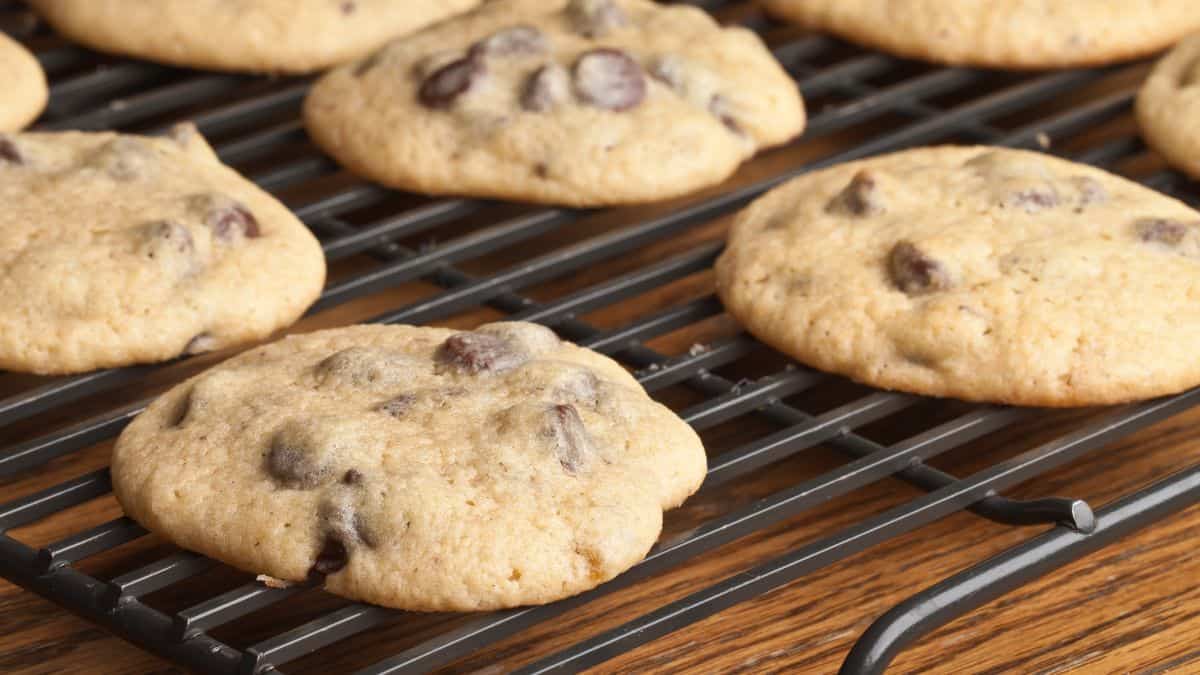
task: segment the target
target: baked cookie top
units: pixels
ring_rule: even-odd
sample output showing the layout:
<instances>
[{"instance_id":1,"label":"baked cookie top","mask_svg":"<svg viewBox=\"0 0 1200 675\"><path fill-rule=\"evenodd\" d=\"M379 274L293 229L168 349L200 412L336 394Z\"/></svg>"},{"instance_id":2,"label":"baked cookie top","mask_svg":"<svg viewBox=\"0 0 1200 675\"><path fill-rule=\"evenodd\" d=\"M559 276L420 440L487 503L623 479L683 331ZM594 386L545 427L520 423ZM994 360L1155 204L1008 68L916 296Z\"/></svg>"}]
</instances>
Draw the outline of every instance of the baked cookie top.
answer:
<instances>
[{"instance_id":1,"label":"baked cookie top","mask_svg":"<svg viewBox=\"0 0 1200 675\"><path fill-rule=\"evenodd\" d=\"M727 249L716 266L719 291L730 312L760 339L805 363L876 386L927 395L1024 405L1071 406L1108 404L1172 393L1200 384L1200 365L1194 347L1200 320L1200 214L1180 202L1098 169L1032 152L982 147L937 147L911 150L837 166L805 175L767 194L736 217Z\"/></svg>"},{"instance_id":2,"label":"baked cookie top","mask_svg":"<svg viewBox=\"0 0 1200 675\"><path fill-rule=\"evenodd\" d=\"M39 62L20 44L0 31L0 81L3 93L0 97L0 132L20 130L34 120L44 108L48 97L48 91L46 79Z\"/></svg>"},{"instance_id":3,"label":"baked cookie top","mask_svg":"<svg viewBox=\"0 0 1200 675\"><path fill-rule=\"evenodd\" d=\"M776 16L906 57L951 64L1011 68L1053 68L1102 64L1127 60L1163 49L1193 30L1200 29L1200 14L1192 0L761 0L765 8Z\"/></svg>"},{"instance_id":4,"label":"baked cookie top","mask_svg":"<svg viewBox=\"0 0 1200 675\"><path fill-rule=\"evenodd\" d=\"M707 460L692 428L649 397L625 370L604 356L559 340L548 328L526 323L493 323L470 332L406 326L356 326L291 337L242 354L170 390L129 425L116 444L112 466L115 493L129 516L180 545L253 572L292 582L320 581L334 594L397 608L424 611L480 610L548 602L592 588L639 562L659 536L663 510L679 505L702 482Z\"/></svg>"},{"instance_id":5,"label":"baked cookie top","mask_svg":"<svg viewBox=\"0 0 1200 675\"><path fill-rule=\"evenodd\" d=\"M1148 143L1174 166L1200 180L1200 33L1182 42L1156 65L1138 95L1136 111L1143 135Z\"/></svg>"},{"instance_id":6,"label":"baked cookie top","mask_svg":"<svg viewBox=\"0 0 1200 675\"><path fill-rule=\"evenodd\" d=\"M0 332L0 370L63 373L162 360L259 339L296 320L319 293L324 281L324 258L317 240L282 204L221 163L193 126L178 126L169 138L74 132L0 135Z\"/></svg>"},{"instance_id":7,"label":"baked cookie top","mask_svg":"<svg viewBox=\"0 0 1200 675\"><path fill-rule=\"evenodd\" d=\"M59 32L94 49L178 66L230 71L297 73L316 71L361 57L395 36L410 32L476 6L480 0L29 0L29 4Z\"/></svg>"},{"instance_id":8,"label":"baked cookie top","mask_svg":"<svg viewBox=\"0 0 1200 675\"><path fill-rule=\"evenodd\" d=\"M583 206L648 201L679 195L722 181L758 149L790 140L804 128L804 109L796 86L753 32L740 27L722 28L708 14L694 7L661 5L645 0L493 0L477 10L392 43L364 61L335 70L318 82L305 104L306 123L313 140L351 170L393 187L437 194L459 194Z\"/></svg>"}]
</instances>

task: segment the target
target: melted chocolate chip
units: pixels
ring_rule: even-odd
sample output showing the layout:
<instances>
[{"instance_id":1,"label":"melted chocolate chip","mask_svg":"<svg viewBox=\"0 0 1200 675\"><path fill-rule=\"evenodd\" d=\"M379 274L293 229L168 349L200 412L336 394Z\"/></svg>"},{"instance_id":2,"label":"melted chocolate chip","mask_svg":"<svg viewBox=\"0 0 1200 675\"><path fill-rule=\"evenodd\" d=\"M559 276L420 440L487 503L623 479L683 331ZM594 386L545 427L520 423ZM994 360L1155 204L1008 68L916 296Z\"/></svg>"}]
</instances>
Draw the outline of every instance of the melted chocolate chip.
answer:
<instances>
[{"instance_id":1,"label":"melted chocolate chip","mask_svg":"<svg viewBox=\"0 0 1200 675\"><path fill-rule=\"evenodd\" d=\"M517 367L529 360L525 350L518 348L510 339L497 335L479 332L465 332L451 336L443 343L438 353L438 359L458 369L473 374L489 372L503 372Z\"/></svg>"},{"instance_id":2,"label":"melted chocolate chip","mask_svg":"<svg viewBox=\"0 0 1200 675\"><path fill-rule=\"evenodd\" d=\"M1019 208L1030 214L1037 213L1058 206L1060 202L1059 195L1053 187L1046 185L1019 190L1011 193L1002 200L1002 205L1006 208Z\"/></svg>"},{"instance_id":3,"label":"melted chocolate chip","mask_svg":"<svg viewBox=\"0 0 1200 675\"><path fill-rule=\"evenodd\" d=\"M0 165L6 164L23 165L24 161L23 157L12 138L0 134Z\"/></svg>"},{"instance_id":4,"label":"melted chocolate chip","mask_svg":"<svg viewBox=\"0 0 1200 675\"><path fill-rule=\"evenodd\" d=\"M342 484L354 486L362 484L364 477L357 469L350 469L343 475Z\"/></svg>"},{"instance_id":5,"label":"melted chocolate chip","mask_svg":"<svg viewBox=\"0 0 1200 675\"><path fill-rule=\"evenodd\" d=\"M593 38L604 37L619 29L629 25L628 16L614 0L571 0L566 7L566 13L576 31L587 37Z\"/></svg>"},{"instance_id":6,"label":"melted chocolate chip","mask_svg":"<svg viewBox=\"0 0 1200 675\"><path fill-rule=\"evenodd\" d=\"M538 28L528 25L516 25L499 31L476 43L470 48L470 56L475 58L521 56L544 54L549 48L548 38Z\"/></svg>"},{"instance_id":7,"label":"melted chocolate chip","mask_svg":"<svg viewBox=\"0 0 1200 675\"><path fill-rule=\"evenodd\" d=\"M1178 220L1159 218L1145 218L1135 222L1135 230L1141 241L1151 243L1159 243L1171 246L1177 246L1182 243L1190 228L1189 224Z\"/></svg>"},{"instance_id":8,"label":"melted chocolate chip","mask_svg":"<svg viewBox=\"0 0 1200 675\"><path fill-rule=\"evenodd\" d=\"M321 448L317 447L302 422L290 422L279 430L274 437L266 457L266 472L285 488L307 490L315 489L331 480L333 472Z\"/></svg>"},{"instance_id":9,"label":"melted chocolate chip","mask_svg":"<svg viewBox=\"0 0 1200 675\"><path fill-rule=\"evenodd\" d=\"M570 97L570 77L566 69L557 64L548 64L539 68L529 77L521 97L521 104L524 109L534 112L547 112L566 102Z\"/></svg>"},{"instance_id":10,"label":"melted chocolate chip","mask_svg":"<svg viewBox=\"0 0 1200 675\"><path fill-rule=\"evenodd\" d=\"M555 453L565 473L574 476L586 469L595 453L594 445L584 426L581 418L576 408L569 404L556 404L550 410L550 418L546 433L551 439Z\"/></svg>"},{"instance_id":11,"label":"melted chocolate chip","mask_svg":"<svg viewBox=\"0 0 1200 675\"><path fill-rule=\"evenodd\" d=\"M576 62L574 68L575 89L582 101L604 110L623 111L637 107L646 97L646 82L641 66L624 52L614 49L604 48L585 52Z\"/></svg>"},{"instance_id":12,"label":"melted chocolate chip","mask_svg":"<svg viewBox=\"0 0 1200 675\"><path fill-rule=\"evenodd\" d=\"M310 569L309 576L320 578L341 571L348 563L348 551L344 543L335 536L327 535L322 547Z\"/></svg>"},{"instance_id":13,"label":"melted chocolate chip","mask_svg":"<svg viewBox=\"0 0 1200 675\"><path fill-rule=\"evenodd\" d=\"M710 100L708 108L710 113L714 115L727 129L736 134L745 136L745 132L741 125L734 116L732 110L732 105L727 98L719 94L715 94Z\"/></svg>"},{"instance_id":14,"label":"melted chocolate chip","mask_svg":"<svg viewBox=\"0 0 1200 675\"><path fill-rule=\"evenodd\" d=\"M204 332L193 337L184 348L183 355L195 355L210 352L214 350L216 346L216 340L211 334Z\"/></svg>"},{"instance_id":15,"label":"melted chocolate chip","mask_svg":"<svg viewBox=\"0 0 1200 675\"><path fill-rule=\"evenodd\" d=\"M888 271L895 286L908 295L921 295L946 290L951 286L949 274L941 263L925 254L911 242L901 241L894 246L888 257Z\"/></svg>"},{"instance_id":16,"label":"melted chocolate chip","mask_svg":"<svg viewBox=\"0 0 1200 675\"><path fill-rule=\"evenodd\" d=\"M858 216L873 216L878 215L886 211L886 203L876 175L869 170L864 169L855 173L848 185L829 203L827 210L833 212L842 211Z\"/></svg>"},{"instance_id":17,"label":"melted chocolate chip","mask_svg":"<svg viewBox=\"0 0 1200 675\"><path fill-rule=\"evenodd\" d=\"M467 56L454 61L438 69L426 78L419 90L418 97L422 104L432 109L444 109L450 107L463 95L486 76L487 70L482 60L471 56Z\"/></svg>"},{"instance_id":18,"label":"melted chocolate chip","mask_svg":"<svg viewBox=\"0 0 1200 675\"><path fill-rule=\"evenodd\" d=\"M231 199L216 199L213 206L205 218L205 223L217 239L224 242L233 242L243 237L252 239L260 237L261 231L257 219L244 205Z\"/></svg>"}]
</instances>

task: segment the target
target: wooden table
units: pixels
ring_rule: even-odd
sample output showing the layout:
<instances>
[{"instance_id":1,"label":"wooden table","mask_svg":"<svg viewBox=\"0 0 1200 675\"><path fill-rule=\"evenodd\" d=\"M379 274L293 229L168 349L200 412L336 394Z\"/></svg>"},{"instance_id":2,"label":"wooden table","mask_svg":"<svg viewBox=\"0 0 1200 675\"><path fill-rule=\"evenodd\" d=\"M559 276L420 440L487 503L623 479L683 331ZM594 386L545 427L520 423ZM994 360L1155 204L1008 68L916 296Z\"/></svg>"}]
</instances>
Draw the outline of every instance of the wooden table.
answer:
<instances>
[{"instance_id":1,"label":"wooden table","mask_svg":"<svg viewBox=\"0 0 1200 675\"><path fill-rule=\"evenodd\" d=\"M1032 672L1200 672L1200 555L1194 534L1200 530L1200 509L1192 508L1013 593L945 627L902 654L894 665L896 673ZM595 670L605 672L832 672L869 623L903 598L1036 534L1046 527L1012 528L961 513L892 541L619 657ZM904 483L887 480L708 554L668 574L649 579L453 666L448 672L497 673L528 662L750 567L918 494ZM175 668L30 593L0 581L0 673L129 673L178 672ZM1200 460L1200 411L1193 410L1022 486L1009 496L1061 495L1087 499L1096 506ZM818 449L692 501L666 518L669 535L845 460ZM289 673L325 673L360 667L413 644L454 617L407 615L388 627L366 633L287 667ZM551 298L724 235L728 220L719 220L566 279L528 289L535 298ZM671 207L667 205L600 215L470 264L476 274L501 269L524 257L613 229L644 213ZM711 273L701 273L586 317L597 326L615 326L656 309L712 294ZM225 356L215 355L172 366L139 387L70 408L69 414L42 416L12 430L22 438L151 392ZM430 285L416 281L322 312L292 329L297 332L358 321L434 292ZM63 458L3 484L6 499L15 498L106 465L111 445L106 443ZM44 543L121 515L112 497L94 501L13 533L30 544ZM963 476L1036 442L1028 429L988 437L938 461L938 466ZM886 129L874 123L849 134L811 140L792 150L767 155L740 172L734 183L763 176ZM337 602L313 592L285 614L266 612L239 623L236 634L217 632L217 637L239 643L300 623ZM175 550L152 535L81 563L86 571L104 577ZM154 598L163 609L180 608L248 578L220 569L188 584L181 594ZM686 352L690 345L738 332L723 316L651 342L670 355ZM713 453L758 430L724 425L704 434ZM453 316L445 325L470 326L498 315L490 309ZM1054 416L1042 434L1061 433L1079 420L1078 413ZM1127 116L1097 128L1097 135L1128 134L1132 125ZM0 379L0 396L23 390L31 381L9 375ZM1128 86L1140 72L1118 74L1094 95ZM373 261L358 258L334 266L334 279ZM670 390L663 397L678 407L689 403L686 393ZM896 422L921 427L919 414Z\"/></svg>"}]
</instances>

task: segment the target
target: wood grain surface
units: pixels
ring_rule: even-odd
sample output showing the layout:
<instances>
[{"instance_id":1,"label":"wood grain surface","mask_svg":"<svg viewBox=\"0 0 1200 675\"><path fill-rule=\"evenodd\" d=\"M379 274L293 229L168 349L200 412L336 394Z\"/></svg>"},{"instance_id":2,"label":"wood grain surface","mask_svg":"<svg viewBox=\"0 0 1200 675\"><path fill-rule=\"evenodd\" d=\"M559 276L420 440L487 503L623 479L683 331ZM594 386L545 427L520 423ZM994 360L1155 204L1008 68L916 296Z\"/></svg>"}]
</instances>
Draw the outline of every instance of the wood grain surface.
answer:
<instances>
[{"instance_id":1,"label":"wood grain surface","mask_svg":"<svg viewBox=\"0 0 1200 675\"><path fill-rule=\"evenodd\" d=\"M1200 673L1200 509L1192 507L950 623L899 656L895 673ZM595 672L832 672L867 625L898 601L1047 529L999 525L967 513L960 513L883 544L614 659ZM921 494L904 483L888 478L584 606L445 668L450 673L500 673L533 661ZM0 581L0 673L164 673L181 671L33 594ZM1008 496L1084 498L1095 507L1200 461L1200 409L1163 422L1022 485ZM666 519L665 536L674 536L771 493L834 468L847 460L832 450L817 447L693 499ZM463 621L459 616L397 614L395 621L286 665L286 673L344 673L370 664ZM723 238L729 221L718 218L604 262L519 290L536 301L549 300ZM1099 411L1039 413L1022 426L985 436L930 463L964 476L1077 427ZM503 270L531 257L673 210L686 201L602 213L460 265L474 275ZM84 400L3 429L3 447L145 396L229 355L215 354L159 368L138 385ZM892 114L764 155L715 192L746 184L912 121ZM214 637L241 648L345 604L318 591L309 591L213 631ZM618 328L657 311L713 296L711 272L704 271L579 317L602 329ZM307 317L290 333L352 323L441 292L432 282L418 281L397 285ZM0 482L5 502L107 465L111 442L105 442ZM119 505L105 496L10 533L33 547L120 516ZM246 582L250 575L220 567L144 599L162 611L176 611ZM153 535L80 562L86 573L108 579L177 550ZM874 441L894 442L962 410L953 404L924 403L861 430ZM656 337L648 344L669 356L740 332L733 322L720 314ZM1135 86L1145 68L1129 68L1069 98L1012 114L1003 124L1011 128L1074 104ZM779 427L751 413L703 431L711 457ZM866 390L833 380L786 401L811 413L827 410ZM1054 141L1066 149L1081 149L1136 133L1127 113L1101 123L1086 136ZM756 377L777 370L784 361L763 348L720 372L729 378ZM494 222L495 211L486 217L470 217L401 243L417 247L454 238ZM282 190L281 198L298 205L337 187L343 176ZM241 168L249 173L312 151L301 140ZM482 307L437 320L438 325L469 327L502 314ZM363 255L333 265L331 282L379 266L379 260ZM656 394L678 410L704 400L683 385ZM1118 168L1142 176L1162 165L1140 149ZM19 393L42 381L37 378L0 374L0 397ZM373 213L356 214L361 222L422 201L399 195ZM989 93L985 88L960 94L943 105ZM845 101L809 100L813 111Z\"/></svg>"}]
</instances>

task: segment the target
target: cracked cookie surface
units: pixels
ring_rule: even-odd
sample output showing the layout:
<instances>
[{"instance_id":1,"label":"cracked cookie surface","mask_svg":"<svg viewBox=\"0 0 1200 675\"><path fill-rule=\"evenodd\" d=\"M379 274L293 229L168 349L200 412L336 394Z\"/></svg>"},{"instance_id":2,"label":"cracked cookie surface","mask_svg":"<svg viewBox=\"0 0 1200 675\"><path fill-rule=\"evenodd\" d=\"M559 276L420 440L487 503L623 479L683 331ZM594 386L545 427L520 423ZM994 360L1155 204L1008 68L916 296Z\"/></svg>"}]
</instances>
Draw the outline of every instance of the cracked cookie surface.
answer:
<instances>
[{"instance_id":1,"label":"cracked cookie surface","mask_svg":"<svg viewBox=\"0 0 1200 675\"><path fill-rule=\"evenodd\" d=\"M666 6L643 0L494 0L467 14L392 43L366 60L335 70L318 82L305 103L305 122L314 140L337 160L359 174L393 187L434 194L457 194L583 206L651 201L684 194L722 181L759 149L784 142L800 134L806 118L796 86L753 32L739 27L722 28L706 13L694 7Z\"/></svg>"},{"instance_id":2,"label":"cracked cookie surface","mask_svg":"<svg viewBox=\"0 0 1200 675\"><path fill-rule=\"evenodd\" d=\"M705 454L696 433L668 409L653 401L624 369L604 356L559 340L548 328L526 323L494 323L467 332L406 326L356 326L291 337L244 353L170 390L129 425L116 444L112 467L115 494L131 517L182 546L281 581L322 583L333 593L381 605L420 611L471 611L548 602L593 588L641 560L660 534L663 510L675 507L697 489L705 474Z\"/></svg>"},{"instance_id":3,"label":"cracked cookie surface","mask_svg":"<svg viewBox=\"0 0 1200 675\"><path fill-rule=\"evenodd\" d=\"M71 39L99 50L185 67L244 72L287 73L311 72L359 58L395 36L408 33L478 5L478 0L253 0L30 0L30 4L56 29Z\"/></svg>"},{"instance_id":4,"label":"cracked cookie surface","mask_svg":"<svg viewBox=\"0 0 1200 675\"><path fill-rule=\"evenodd\" d=\"M770 13L816 30L830 32L856 42L907 57L951 64L1007 68L1057 68L1104 64L1128 60L1164 49L1195 29L1200 31L1200 15L1193 0L922 0L762 0L762 4Z\"/></svg>"},{"instance_id":5,"label":"cracked cookie surface","mask_svg":"<svg viewBox=\"0 0 1200 675\"><path fill-rule=\"evenodd\" d=\"M29 124L41 113L47 102L48 90L45 75L40 65L34 56L26 50L24 46L0 31L0 83L3 83L3 97L0 101L0 132L19 130Z\"/></svg>"},{"instance_id":6,"label":"cracked cookie surface","mask_svg":"<svg viewBox=\"0 0 1200 675\"><path fill-rule=\"evenodd\" d=\"M1182 42L1155 66L1138 95L1136 106L1137 117L1143 134L1148 144L1165 157L1169 163L1196 179L1200 179L1200 33Z\"/></svg>"},{"instance_id":7,"label":"cracked cookie surface","mask_svg":"<svg viewBox=\"0 0 1200 675\"><path fill-rule=\"evenodd\" d=\"M0 134L0 369L41 373L65 373L164 360L261 339L296 320L318 295L325 279L324 257L317 241L286 207L220 162L193 126L181 125L164 138L84 132Z\"/></svg>"},{"instance_id":8,"label":"cracked cookie surface","mask_svg":"<svg viewBox=\"0 0 1200 675\"><path fill-rule=\"evenodd\" d=\"M928 395L1023 405L1074 406L1109 404L1173 393L1200 384L1200 365L1192 351L1200 324L1200 214L1180 202L1099 169L1032 152L998 148L947 146L906 151L842 165L805 175L767 194L735 218L727 250L717 262L717 285L728 310L763 341L809 365L875 386Z\"/></svg>"}]
</instances>

